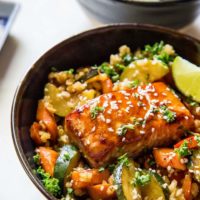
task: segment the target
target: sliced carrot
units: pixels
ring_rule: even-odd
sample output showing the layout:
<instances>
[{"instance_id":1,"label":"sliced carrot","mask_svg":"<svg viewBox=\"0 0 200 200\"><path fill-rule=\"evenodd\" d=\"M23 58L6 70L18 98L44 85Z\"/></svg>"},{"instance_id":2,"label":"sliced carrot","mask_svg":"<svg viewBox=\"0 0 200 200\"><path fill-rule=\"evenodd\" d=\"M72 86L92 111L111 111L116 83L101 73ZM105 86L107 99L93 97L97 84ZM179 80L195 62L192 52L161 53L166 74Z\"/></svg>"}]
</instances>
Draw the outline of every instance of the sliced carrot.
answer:
<instances>
[{"instance_id":1,"label":"sliced carrot","mask_svg":"<svg viewBox=\"0 0 200 200\"><path fill-rule=\"evenodd\" d=\"M174 145L174 148L179 148L186 140L188 143L188 148L190 149L197 148L198 147L198 143L196 139L195 140L195 136L190 136L192 137L189 137L185 139L180 141Z\"/></svg>"},{"instance_id":2,"label":"sliced carrot","mask_svg":"<svg viewBox=\"0 0 200 200\"><path fill-rule=\"evenodd\" d=\"M72 181L72 185L73 189L83 189L93 185L100 184L101 184L103 180L107 181L110 175L108 170L104 170L103 172L99 172L98 169L82 169L80 170L76 170L72 172L71 177Z\"/></svg>"},{"instance_id":3,"label":"sliced carrot","mask_svg":"<svg viewBox=\"0 0 200 200\"><path fill-rule=\"evenodd\" d=\"M189 174L186 174L184 179L182 189L183 187L183 192L185 199L186 200L191 200L191 194L192 180Z\"/></svg>"},{"instance_id":4,"label":"sliced carrot","mask_svg":"<svg viewBox=\"0 0 200 200\"><path fill-rule=\"evenodd\" d=\"M44 170L52 176L53 176L54 172L54 166L55 168L56 161L58 157L58 153L55 151L47 147L39 147L37 150L37 151L39 154L40 158L40 162Z\"/></svg>"},{"instance_id":5,"label":"sliced carrot","mask_svg":"<svg viewBox=\"0 0 200 200\"><path fill-rule=\"evenodd\" d=\"M113 84L110 78L108 76L106 79L101 81L102 89L103 93L107 93L111 92L113 88Z\"/></svg>"},{"instance_id":6,"label":"sliced carrot","mask_svg":"<svg viewBox=\"0 0 200 200\"><path fill-rule=\"evenodd\" d=\"M88 192L90 196L92 199L93 200L110 200L116 197L116 195L115 190L114 190L112 185L107 183L103 183L105 184L100 184L88 187Z\"/></svg>"},{"instance_id":7,"label":"sliced carrot","mask_svg":"<svg viewBox=\"0 0 200 200\"><path fill-rule=\"evenodd\" d=\"M56 140L58 135L57 130L57 126L54 115L48 111L44 104L45 103L41 100L38 102L37 115L36 117L38 121L42 121L45 125L47 129L51 136L50 140L51 139L54 143Z\"/></svg>"},{"instance_id":8,"label":"sliced carrot","mask_svg":"<svg viewBox=\"0 0 200 200\"><path fill-rule=\"evenodd\" d=\"M31 127L30 130L30 135L33 140L36 144L37 145L42 145L43 143L40 136L39 131L41 130L41 126L38 124L40 123L34 122Z\"/></svg>"},{"instance_id":9,"label":"sliced carrot","mask_svg":"<svg viewBox=\"0 0 200 200\"><path fill-rule=\"evenodd\" d=\"M181 170L186 170L186 168L185 164L181 163L181 160L178 154L174 152L174 149L168 148L161 148L159 149L154 149L153 152L154 157L157 165L162 166L160 167L167 168L168 166Z\"/></svg>"}]
</instances>

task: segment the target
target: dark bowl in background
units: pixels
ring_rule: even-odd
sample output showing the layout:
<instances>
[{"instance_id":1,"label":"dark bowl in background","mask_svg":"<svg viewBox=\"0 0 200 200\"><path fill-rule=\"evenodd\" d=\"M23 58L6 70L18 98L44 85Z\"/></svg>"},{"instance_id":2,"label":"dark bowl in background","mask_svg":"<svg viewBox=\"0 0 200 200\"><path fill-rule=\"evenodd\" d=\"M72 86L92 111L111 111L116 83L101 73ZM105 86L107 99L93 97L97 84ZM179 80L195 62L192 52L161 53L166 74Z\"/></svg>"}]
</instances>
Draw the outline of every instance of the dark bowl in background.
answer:
<instances>
[{"instance_id":1,"label":"dark bowl in background","mask_svg":"<svg viewBox=\"0 0 200 200\"><path fill-rule=\"evenodd\" d=\"M16 91L12 106L11 119L12 136L17 154L22 165L27 174L38 189L49 199L54 200L57 199L53 197L45 190L40 181L36 176L33 171L35 167L32 157L34 153L35 146L30 137L29 132L29 128L35 119L37 103L39 99L43 97L43 90L48 74L50 71L52 66L60 66L60 70L65 70L72 67L88 66L90 65L99 64L108 59L110 54L117 52L119 47L124 44L129 45L133 51L147 43L151 44L162 40L174 46L177 53L194 63L200 65L200 41L172 30L161 27L149 25L131 24L117 24L115 25L110 25L87 31L70 38L60 43L43 55L40 58L30 69L20 83Z\"/></svg>"},{"instance_id":2,"label":"dark bowl in background","mask_svg":"<svg viewBox=\"0 0 200 200\"><path fill-rule=\"evenodd\" d=\"M143 1L138 1L116 0L78 0L83 7L90 13L99 20L106 23L119 23L123 22L130 23L143 23L159 25L165 26L173 28L179 28L184 26L190 23L197 17L200 12L200 0L162 0L159 2L151 2L151 0L145 2Z\"/></svg>"}]
</instances>

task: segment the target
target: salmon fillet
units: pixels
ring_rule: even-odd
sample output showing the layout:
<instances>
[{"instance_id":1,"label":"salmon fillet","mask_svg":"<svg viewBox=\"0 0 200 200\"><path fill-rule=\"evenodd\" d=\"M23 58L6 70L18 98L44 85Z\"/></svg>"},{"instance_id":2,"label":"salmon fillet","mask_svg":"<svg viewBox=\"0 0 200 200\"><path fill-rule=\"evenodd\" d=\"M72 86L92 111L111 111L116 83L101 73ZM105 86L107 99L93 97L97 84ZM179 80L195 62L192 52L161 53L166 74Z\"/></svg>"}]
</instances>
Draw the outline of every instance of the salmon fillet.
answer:
<instances>
[{"instance_id":1,"label":"salmon fillet","mask_svg":"<svg viewBox=\"0 0 200 200\"><path fill-rule=\"evenodd\" d=\"M131 89L112 92L113 93L104 94L90 101L86 104L78 108L66 116L65 121L65 128L68 133L70 140L79 147L84 156L92 167L98 167L109 163L109 162L126 153L131 156L136 156L145 149L169 144L179 139L184 134L184 130L188 130L192 128L193 124L193 117L187 109L181 102L177 96L162 82L156 82L156 83L140 86Z\"/></svg>"}]
</instances>

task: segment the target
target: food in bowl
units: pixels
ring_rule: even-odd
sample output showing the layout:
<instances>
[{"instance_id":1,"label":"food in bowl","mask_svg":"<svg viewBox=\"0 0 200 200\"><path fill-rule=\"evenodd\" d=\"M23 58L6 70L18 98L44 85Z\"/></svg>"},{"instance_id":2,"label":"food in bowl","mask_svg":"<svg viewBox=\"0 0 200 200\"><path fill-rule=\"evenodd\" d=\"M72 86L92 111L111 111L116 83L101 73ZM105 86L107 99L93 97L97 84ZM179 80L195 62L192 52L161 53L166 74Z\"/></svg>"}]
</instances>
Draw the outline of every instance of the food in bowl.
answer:
<instances>
[{"instance_id":1,"label":"food in bowl","mask_svg":"<svg viewBox=\"0 0 200 200\"><path fill-rule=\"evenodd\" d=\"M200 114L199 97L192 89L184 93L184 78L177 79L185 66L192 71L196 70L196 78L200 73L194 65L177 55L173 47L161 41L152 45L145 45L134 52L126 45L121 46L118 53L110 56L110 60L99 65L88 66L74 70L59 71L52 65L52 71L48 76L48 81L44 88L44 96L38 103L36 119L30 128L30 135L36 146L34 159L37 166L36 173L49 193L58 198L67 199L92 199L97 200L104 199L137 200L148 199L152 200L183 199L198 199L200 176L199 178L200 168L199 161L200 153ZM191 88L195 87L194 83Z\"/></svg>"}]
</instances>

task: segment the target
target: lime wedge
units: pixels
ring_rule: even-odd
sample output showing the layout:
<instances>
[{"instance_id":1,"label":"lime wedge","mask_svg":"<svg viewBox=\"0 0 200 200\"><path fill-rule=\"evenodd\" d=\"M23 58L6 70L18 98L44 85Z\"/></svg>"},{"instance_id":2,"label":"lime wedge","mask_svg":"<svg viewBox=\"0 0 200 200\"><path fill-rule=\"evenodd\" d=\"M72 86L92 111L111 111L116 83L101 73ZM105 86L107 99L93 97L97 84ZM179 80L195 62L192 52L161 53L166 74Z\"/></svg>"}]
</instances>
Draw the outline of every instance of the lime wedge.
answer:
<instances>
[{"instance_id":1,"label":"lime wedge","mask_svg":"<svg viewBox=\"0 0 200 200\"><path fill-rule=\"evenodd\" d=\"M200 69L199 67L180 57L176 57L172 65L172 72L173 78L178 89L186 96L191 96L195 101L200 102Z\"/></svg>"}]
</instances>

